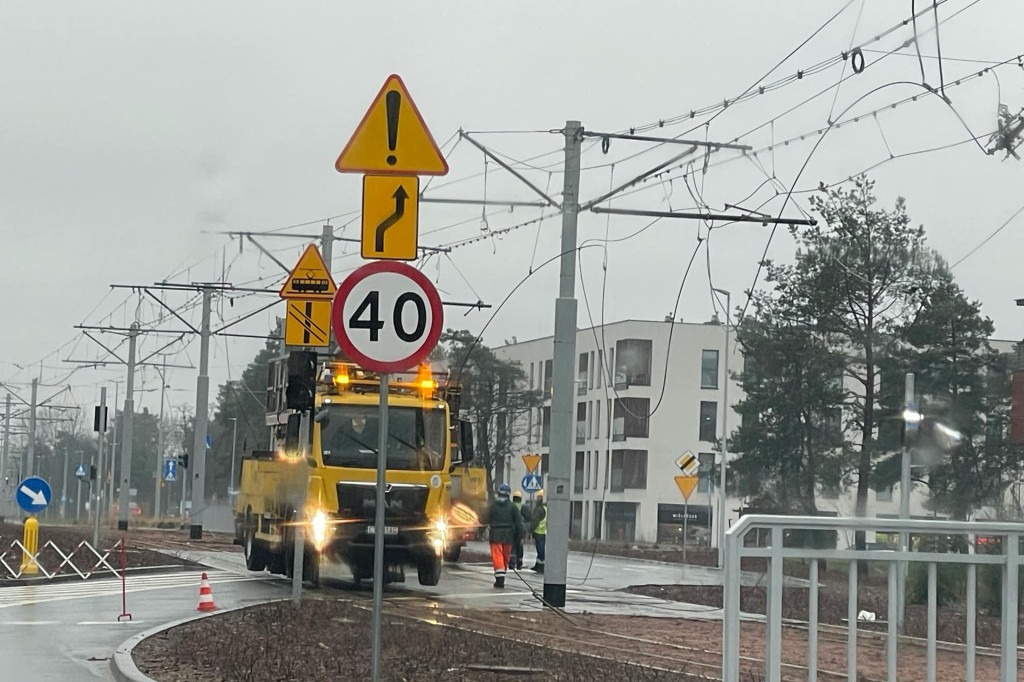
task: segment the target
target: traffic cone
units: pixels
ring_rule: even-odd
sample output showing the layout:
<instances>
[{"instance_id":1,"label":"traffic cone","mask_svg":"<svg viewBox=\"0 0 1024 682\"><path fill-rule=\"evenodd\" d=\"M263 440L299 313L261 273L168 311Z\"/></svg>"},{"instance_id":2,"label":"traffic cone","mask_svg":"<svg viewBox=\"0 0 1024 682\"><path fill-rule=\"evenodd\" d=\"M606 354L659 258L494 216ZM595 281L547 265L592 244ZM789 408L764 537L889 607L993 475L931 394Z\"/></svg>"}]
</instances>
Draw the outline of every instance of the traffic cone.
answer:
<instances>
[{"instance_id":1,"label":"traffic cone","mask_svg":"<svg viewBox=\"0 0 1024 682\"><path fill-rule=\"evenodd\" d=\"M196 611L215 611L217 608L213 600L212 589L209 583L207 573L203 572L201 578L201 583L199 601Z\"/></svg>"}]
</instances>

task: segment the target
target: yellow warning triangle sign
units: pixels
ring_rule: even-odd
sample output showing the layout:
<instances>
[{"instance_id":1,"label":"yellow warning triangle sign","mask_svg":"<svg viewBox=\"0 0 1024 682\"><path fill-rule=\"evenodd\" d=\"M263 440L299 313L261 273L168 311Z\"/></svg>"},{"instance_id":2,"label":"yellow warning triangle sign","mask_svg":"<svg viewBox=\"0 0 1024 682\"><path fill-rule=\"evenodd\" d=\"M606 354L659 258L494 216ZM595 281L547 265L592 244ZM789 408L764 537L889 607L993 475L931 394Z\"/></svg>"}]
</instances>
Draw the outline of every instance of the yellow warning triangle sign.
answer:
<instances>
[{"instance_id":1,"label":"yellow warning triangle sign","mask_svg":"<svg viewBox=\"0 0 1024 682\"><path fill-rule=\"evenodd\" d=\"M449 169L446 162L399 75L390 75L335 163L338 172L350 172L392 174L445 175Z\"/></svg>"},{"instance_id":2,"label":"yellow warning triangle sign","mask_svg":"<svg viewBox=\"0 0 1024 682\"><path fill-rule=\"evenodd\" d=\"M314 244L310 244L306 249L289 275L280 292L280 297L284 299L325 300L332 300L338 289L318 249Z\"/></svg>"},{"instance_id":3,"label":"yellow warning triangle sign","mask_svg":"<svg viewBox=\"0 0 1024 682\"><path fill-rule=\"evenodd\" d=\"M699 476L676 476L674 477L678 487L684 498L687 502L696 487L699 480Z\"/></svg>"},{"instance_id":4,"label":"yellow warning triangle sign","mask_svg":"<svg viewBox=\"0 0 1024 682\"><path fill-rule=\"evenodd\" d=\"M522 457L528 473L534 473L541 460L541 456L537 454L524 454Z\"/></svg>"}]
</instances>

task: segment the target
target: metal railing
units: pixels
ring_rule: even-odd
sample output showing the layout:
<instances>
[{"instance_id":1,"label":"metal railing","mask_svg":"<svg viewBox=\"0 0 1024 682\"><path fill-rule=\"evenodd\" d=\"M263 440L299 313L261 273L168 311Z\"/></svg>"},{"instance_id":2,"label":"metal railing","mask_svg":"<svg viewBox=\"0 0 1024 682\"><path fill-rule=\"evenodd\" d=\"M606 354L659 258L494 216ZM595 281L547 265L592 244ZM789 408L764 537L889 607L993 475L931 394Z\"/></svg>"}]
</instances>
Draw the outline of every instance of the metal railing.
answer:
<instances>
[{"instance_id":1,"label":"metal railing","mask_svg":"<svg viewBox=\"0 0 1024 682\"><path fill-rule=\"evenodd\" d=\"M783 564L786 559L809 560L807 680L817 680L819 562L825 560L882 562L887 565L889 591L886 646L887 681L897 681L900 613L896 602L898 567L905 562L927 564L927 681L935 682L937 673L937 568L939 564L966 565L966 681L975 681L976 660L977 566L997 566L1001 568L1001 619L1000 682L1017 682L1019 574L1021 561L1020 542L1024 525L1004 522L959 522L953 521L751 515L742 517L726 534L723 600L723 682L740 682L740 561L746 558L768 559L765 635L765 681L777 682L782 679L783 620L782 616ZM970 545L977 536L1001 540L1001 554L930 551L872 550L863 551L791 547L785 546L786 531L871 531L883 533L907 532L917 536L952 536L964 539ZM858 572L853 564L848 571L847 648L847 679L857 682ZM769 530L770 547L745 547L744 541L750 531Z\"/></svg>"},{"instance_id":2,"label":"metal railing","mask_svg":"<svg viewBox=\"0 0 1024 682\"><path fill-rule=\"evenodd\" d=\"M63 552L53 541L48 541L34 553L30 552L20 540L15 540L0 553L0 565L13 580L26 576L25 566L27 557L36 567L40 578L51 579L58 575L72 572L85 581L94 575L109 573L116 577L121 577L122 573L109 563L108 559L121 544L120 540L108 550L102 550L102 554L88 542L82 541L68 553ZM41 561L41 557L48 548L57 556L50 562ZM76 565L76 558L80 563L84 560L83 566ZM21 553L19 558L11 561L12 555L17 557ZM60 561L55 567L54 564L59 556Z\"/></svg>"}]
</instances>

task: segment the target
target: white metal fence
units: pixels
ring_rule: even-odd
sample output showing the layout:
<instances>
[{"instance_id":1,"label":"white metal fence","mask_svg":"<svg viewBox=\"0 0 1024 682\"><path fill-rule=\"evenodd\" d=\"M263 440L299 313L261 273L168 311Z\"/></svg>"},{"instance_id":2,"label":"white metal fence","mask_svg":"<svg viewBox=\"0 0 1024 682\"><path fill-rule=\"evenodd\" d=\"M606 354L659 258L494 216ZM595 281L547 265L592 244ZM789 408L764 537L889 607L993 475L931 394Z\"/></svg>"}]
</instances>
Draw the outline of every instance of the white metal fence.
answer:
<instances>
[{"instance_id":1,"label":"white metal fence","mask_svg":"<svg viewBox=\"0 0 1024 682\"><path fill-rule=\"evenodd\" d=\"M38 568L38 576L49 579L62 574L76 574L83 580L99 574L109 573L116 577L121 577L121 573L107 560L120 546L120 541L108 550L96 550L88 541L82 541L67 554L52 541L47 542L33 554L27 550L20 540L15 540L0 553L0 566L14 579L22 578L25 573L26 558L30 558ZM47 549L51 549L55 555L51 561L43 561L42 558Z\"/></svg>"},{"instance_id":2,"label":"white metal fence","mask_svg":"<svg viewBox=\"0 0 1024 682\"><path fill-rule=\"evenodd\" d=\"M1014 523L751 515L743 517L727 532L725 550L723 637L723 682L740 682L740 633L741 559L762 558L768 561L765 636L765 680L776 682L782 679L783 599L783 562L787 559L809 560L807 680L817 680L818 632L819 561L827 560L884 562L888 576L888 602L886 646L887 680L896 682L900 616L896 597L899 564L906 562L927 564L928 597L926 653L928 682L937 680L937 568L941 563L966 566L966 615L965 669L967 682L974 682L976 665L977 570L979 566L998 566L1001 573L1001 615L1000 682L1017 682L1020 543L1024 525ZM973 547L976 537L991 538L990 547L1001 547L998 554L950 551L852 550L821 549L787 546L789 531L816 531L900 533L906 532L918 537L959 538L962 546ZM847 677L850 682L857 682L858 606L858 571L852 565L848 571L847 646ZM767 531L770 541L769 547L744 546L750 532Z\"/></svg>"}]
</instances>

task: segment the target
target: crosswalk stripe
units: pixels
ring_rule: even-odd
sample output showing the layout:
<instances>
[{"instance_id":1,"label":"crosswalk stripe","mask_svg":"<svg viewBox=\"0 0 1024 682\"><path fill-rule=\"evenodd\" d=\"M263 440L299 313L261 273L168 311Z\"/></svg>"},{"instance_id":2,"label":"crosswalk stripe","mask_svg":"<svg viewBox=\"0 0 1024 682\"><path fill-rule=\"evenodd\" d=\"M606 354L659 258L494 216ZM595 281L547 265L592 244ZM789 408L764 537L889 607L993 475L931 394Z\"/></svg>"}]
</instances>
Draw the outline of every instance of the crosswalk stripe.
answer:
<instances>
[{"instance_id":1,"label":"crosswalk stripe","mask_svg":"<svg viewBox=\"0 0 1024 682\"><path fill-rule=\"evenodd\" d=\"M120 593L122 588L120 581L111 579L78 583L64 583L33 585L0 588L0 609L16 606L48 602L112 595ZM125 592L137 592L191 586L198 586L199 578L198 574L172 574L168 575L142 576L127 579L125 586ZM218 571L207 571L212 584L255 580L260 579Z\"/></svg>"}]
</instances>

